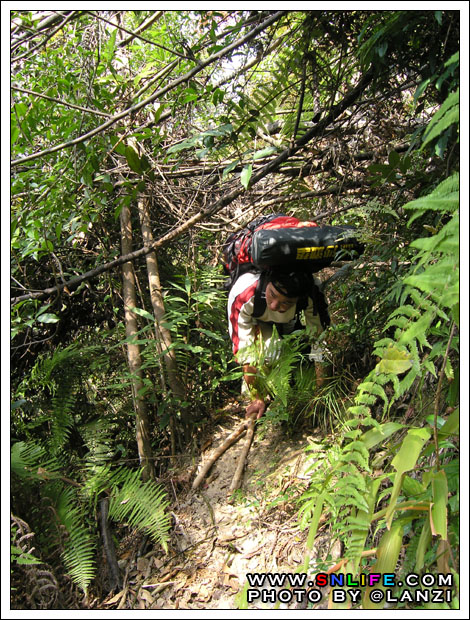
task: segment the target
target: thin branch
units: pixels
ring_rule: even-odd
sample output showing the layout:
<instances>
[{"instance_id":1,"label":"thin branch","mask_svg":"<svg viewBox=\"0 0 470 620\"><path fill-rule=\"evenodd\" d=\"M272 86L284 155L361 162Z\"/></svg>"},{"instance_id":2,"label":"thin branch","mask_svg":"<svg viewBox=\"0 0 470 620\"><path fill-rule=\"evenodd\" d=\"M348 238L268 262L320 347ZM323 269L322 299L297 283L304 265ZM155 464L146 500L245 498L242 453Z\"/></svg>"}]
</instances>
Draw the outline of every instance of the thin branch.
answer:
<instances>
[{"instance_id":1,"label":"thin branch","mask_svg":"<svg viewBox=\"0 0 470 620\"><path fill-rule=\"evenodd\" d=\"M60 11L56 12L52 12L52 14L46 17L40 22L35 30L24 27L27 31L22 35L17 36L12 46L12 50L22 44L26 39L30 39L62 18L71 13L67 11ZM20 23L15 25L17 29L24 25L20 20ZM11 22L15 23L16 18ZM33 16L32 20L34 21L35 17ZM40 19L38 16L36 19Z\"/></svg>"},{"instance_id":2,"label":"thin branch","mask_svg":"<svg viewBox=\"0 0 470 620\"><path fill-rule=\"evenodd\" d=\"M68 107L92 114L108 118L111 118L111 115L100 111L80 106L63 101L57 98L51 97L47 95L30 90L22 88L16 86L12 86L11 89L20 92L33 95L62 105Z\"/></svg>"},{"instance_id":3,"label":"thin branch","mask_svg":"<svg viewBox=\"0 0 470 620\"><path fill-rule=\"evenodd\" d=\"M142 32L148 28L158 19L163 15L163 11L156 11L155 13L141 23L136 29L133 34L119 42L118 47L122 47L126 45Z\"/></svg>"},{"instance_id":4,"label":"thin branch","mask_svg":"<svg viewBox=\"0 0 470 620\"><path fill-rule=\"evenodd\" d=\"M83 142L102 132L113 124L131 114L135 114L140 110L176 87L192 78L207 66L220 59L239 47L250 41L267 28L285 15L288 11L278 11L248 33L248 34L215 53L182 76L174 80L164 87L160 89L144 100L130 107L118 114L112 117L106 122L94 129L70 141L62 143L44 150L12 161L11 166L13 167L44 156L70 147Z\"/></svg>"},{"instance_id":5,"label":"thin branch","mask_svg":"<svg viewBox=\"0 0 470 620\"><path fill-rule=\"evenodd\" d=\"M221 78L216 82L215 81L214 87L219 87L225 84L242 75L262 60L263 56L267 56L277 49L284 41L283 37L278 38L268 48L265 52L259 53L255 58L239 69L238 69L229 75Z\"/></svg>"},{"instance_id":6,"label":"thin branch","mask_svg":"<svg viewBox=\"0 0 470 620\"><path fill-rule=\"evenodd\" d=\"M229 447L239 440L248 427L248 422L245 421L235 429L223 442L212 454L208 460L204 464L200 471L194 480L192 486L193 490L197 489L215 462Z\"/></svg>"},{"instance_id":7,"label":"thin branch","mask_svg":"<svg viewBox=\"0 0 470 620\"><path fill-rule=\"evenodd\" d=\"M317 197L337 194L340 189L340 185L335 185L323 190L302 192L294 194L288 194L279 196L270 200L260 202L256 205L263 209L267 207L286 202L292 203L298 200L303 200L307 198ZM340 209L319 214L318 216L314 215L315 219L328 217L339 212L347 210L353 207L355 205L349 205ZM346 183L342 187L342 189L349 190L358 189L364 186L361 182L351 181Z\"/></svg>"},{"instance_id":8,"label":"thin branch","mask_svg":"<svg viewBox=\"0 0 470 620\"><path fill-rule=\"evenodd\" d=\"M243 471L245 467L247 456L251 446L254 437L255 427L255 420L252 418L250 418L247 423L247 430L245 443L240 454L239 459L236 470L233 477L231 485L230 484L229 492L232 493L240 487Z\"/></svg>"},{"instance_id":9,"label":"thin branch","mask_svg":"<svg viewBox=\"0 0 470 620\"><path fill-rule=\"evenodd\" d=\"M166 76L178 65L179 61L180 60L176 59L162 69L155 75L135 94L133 98L137 99L156 82ZM171 116L171 112L169 112L166 117ZM151 122L154 123L153 119Z\"/></svg>"},{"instance_id":10,"label":"thin branch","mask_svg":"<svg viewBox=\"0 0 470 620\"><path fill-rule=\"evenodd\" d=\"M302 62L302 74L301 87L298 107L295 125L292 138L292 141L295 141L300 123L301 117L303 110L303 105L305 93L306 71L306 60L305 53Z\"/></svg>"},{"instance_id":11,"label":"thin branch","mask_svg":"<svg viewBox=\"0 0 470 620\"><path fill-rule=\"evenodd\" d=\"M16 57L12 58L12 62L16 62L30 55L37 50L43 46L59 31L72 19L76 18L80 12L78 11L72 11L61 23L60 25L51 32L38 44L34 47L26 51L22 54Z\"/></svg>"},{"instance_id":12,"label":"thin branch","mask_svg":"<svg viewBox=\"0 0 470 620\"><path fill-rule=\"evenodd\" d=\"M125 41L128 41L134 38L137 38L149 44L153 45L171 53L181 58L188 60L195 60L185 55L175 51L160 44L141 36L136 32L131 31L122 26L119 25L108 20L102 16L97 14L92 11L85 11L92 16L126 33L131 36ZM124 44L124 42L121 43Z\"/></svg>"}]
</instances>

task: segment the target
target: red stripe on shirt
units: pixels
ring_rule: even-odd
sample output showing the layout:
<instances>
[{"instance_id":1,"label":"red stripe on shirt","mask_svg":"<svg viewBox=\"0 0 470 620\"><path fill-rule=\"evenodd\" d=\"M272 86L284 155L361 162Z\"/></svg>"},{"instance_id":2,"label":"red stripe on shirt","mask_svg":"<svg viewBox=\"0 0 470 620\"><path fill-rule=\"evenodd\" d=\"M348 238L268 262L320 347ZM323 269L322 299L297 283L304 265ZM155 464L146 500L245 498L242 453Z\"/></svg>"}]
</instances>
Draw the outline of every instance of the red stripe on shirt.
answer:
<instances>
[{"instance_id":1,"label":"red stripe on shirt","mask_svg":"<svg viewBox=\"0 0 470 620\"><path fill-rule=\"evenodd\" d=\"M236 354L239 348L239 341L238 322L241 309L246 302L250 300L255 293L257 287L258 281L256 282L243 291L243 292L236 296L232 304L230 316L230 322L232 326L232 333L233 353Z\"/></svg>"}]
</instances>

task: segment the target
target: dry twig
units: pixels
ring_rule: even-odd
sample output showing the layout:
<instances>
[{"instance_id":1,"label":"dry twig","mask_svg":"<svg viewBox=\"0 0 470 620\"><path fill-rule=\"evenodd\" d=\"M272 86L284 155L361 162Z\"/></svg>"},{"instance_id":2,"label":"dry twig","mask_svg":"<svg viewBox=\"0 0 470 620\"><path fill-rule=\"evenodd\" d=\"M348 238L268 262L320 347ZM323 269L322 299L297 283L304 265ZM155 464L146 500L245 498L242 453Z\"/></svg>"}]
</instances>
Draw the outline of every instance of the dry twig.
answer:
<instances>
[{"instance_id":1,"label":"dry twig","mask_svg":"<svg viewBox=\"0 0 470 620\"><path fill-rule=\"evenodd\" d=\"M252 443L254 435L255 425L255 420L252 418L250 418L247 423L247 431L245 444L240 455L238 463L229 491L232 492L240 487L241 479L245 465L246 459Z\"/></svg>"},{"instance_id":2,"label":"dry twig","mask_svg":"<svg viewBox=\"0 0 470 620\"><path fill-rule=\"evenodd\" d=\"M238 440L247 429L249 422L245 421L234 430L220 446L216 449L208 460L204 465L192 484L192 488L193 490L197 489L215 462L228 448Z\"/></svg>"}]
</instances>

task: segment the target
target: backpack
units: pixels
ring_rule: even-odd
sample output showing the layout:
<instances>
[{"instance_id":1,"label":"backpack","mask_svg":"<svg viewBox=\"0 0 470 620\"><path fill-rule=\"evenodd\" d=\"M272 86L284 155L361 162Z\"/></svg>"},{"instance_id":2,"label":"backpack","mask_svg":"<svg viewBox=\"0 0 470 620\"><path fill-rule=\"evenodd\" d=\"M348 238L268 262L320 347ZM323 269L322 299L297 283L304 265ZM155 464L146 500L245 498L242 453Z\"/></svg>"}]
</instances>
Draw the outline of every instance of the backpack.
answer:
<instances>
[{"instance_id":1,"label":"backpack","mask_svg":"<svg viewBox=\"0 0 470 620\"><path fill-rule=\"evenodd\" d=\"M335 260L352 260L363 253L364 247L354 236L354 228L347 226L319 226L313 221L304 221L282 214L273 214L258 217L241 230L230 235L224 245L223 251L224 271L228 277L225 284L226 290L230 290L240 276L248 272L261 272L254 298L254 307L253 316L257 318L263 315L266 308L266 301L263 295L269 275L269 268L281 265L293 270L302 270L313 274L328 266ZM297 321L300 313L307 306L310 297L325 329L330 323L327 302L321 289L312 276L312 286L304 297L299 298L297 305ZM278 331L282 335L283 325L278 323Z\"/></svg>"},{"instance_id":2,"label":"backpack","mask_svg":"<svg viewBox=\"0 0 470 620\"><path fill-rule=\"evenodd\" d=\"M228 278L224 287L229 290L240 276L247 272L261 272L276 266L281 266L315 273L328 266L335 260L352 260L363 253L364 247L354 236L354 228L347 226L318 226L314 221L304 221L282 214L273 214L258 217L241 230L230 235L224 245L223 252L224 271Z\"/></svg>"}]
</instances>

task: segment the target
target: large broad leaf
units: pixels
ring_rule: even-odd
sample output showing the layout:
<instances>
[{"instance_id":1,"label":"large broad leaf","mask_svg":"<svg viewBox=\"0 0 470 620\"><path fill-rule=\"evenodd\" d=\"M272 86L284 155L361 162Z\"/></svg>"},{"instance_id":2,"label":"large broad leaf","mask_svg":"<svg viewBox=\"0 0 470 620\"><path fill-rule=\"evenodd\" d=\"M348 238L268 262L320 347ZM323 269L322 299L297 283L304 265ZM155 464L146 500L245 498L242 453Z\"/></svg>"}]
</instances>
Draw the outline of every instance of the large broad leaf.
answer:
<instances>
[{"instance_id":1,"label":"large broad leaf","mask_svg":"<svg viewBox=\"0 0 470 620\"><path fill-rule=\"evenodd\" d=\"M408 432L399 451L392 461L392 465L400 475L404 472L413 469L419 456L424 443L430 438L431 431L426 428L411 428Z\"/></svg>"},{"instance_id":2,"label":"large broad leaf","mask_svg":"<svg viewBox=\"0 0 470 620\"><path fill-rule=\"evenodd\" d=\"M391 344L385 351L381 360L376 368L377 372L386 374L391 373L396 374L400 374L410 369L412 365L411 355L405 351L400 350Z\"/></svg>"},{"instance_id":3,"label":"large broad leaf","mask_svg":"<svg viewBox=\"0 0 470 620\"><path fill-rule=\"evenodd\" d=\"M135 172L139 174L143 173L142 172L142 168L141 161L137 153L132 146L126 146L125 150L125 154L129 167Z\"/></svg>"},{"instance_id":4,"label":"large broad leaf","mask_svg":"<svg viewBox=\"0 0 470 620\"><path fill-rule=\"evenodd\" d=\"M248 164L250 165L245 166L241 174L241 182L244 188L248 189L249 184L252 174L252 164Z\"/></svg>"},{"instance_id":5,"label":"large broad leaf","mask_svg":"<svg viewBox=\"0 0 470 620\"><path fill-rule=\"evenodd\" d=\"M41 323L56 323L60 320L58 316L52 313L43 313L37 317L37 321Z\"/></svg>"},{"instance_id":6,"label":"large broad leaf","mask_svg":"<svg viewBox=\"0 0 470 620\"><path fill-rule=\"evenodd\" d=\"M396 469L396 473L388 508L385 516L388 529L390 528L398 498L402 486L404 473L414 468L424 445L431 435L431 431L426 428L411 428L408 432L399 451L392 461L392 466Z\"/></svg>"},{"instance_id":7,"label":"large broad leaf","mask_svg":"<svg viewBox=\"0 0 470 620\"><path fill-rule=\"evenodd\" d=\"M447 540L447 513L448 491L447 477L444 470L440 470L433 475L432 484L433 503L431 509L431 528L432 534L440 536L443 540Z\"/></svg>"},{"instance_id":8,"label":"large broad leaf","mask_svg":"<svg viewBox=\"0 0 470 620\"><path fill-rule=\"evenodd\" d=\"M403 530L403 525L397 523L388 531L384 533L379 543L377 550L377 561L373 568L375 574L394 574L402 546ZM385 590L384 586L380 584L367 587L363 603L363 609L383 609L385 602L385 595L380 603L376 603L370 600L370 594L372 590L378 589Z\"/></svg>"},{"instance_id":9,"label":"large broad leaf","mask_svg":"<svg viewBox=\"0 0 470 620\"><path fill-rule=\"evenodd\" d=\"M404 427L403 425L395 422L386 422L388 423L381 424L379 428L375 428L368 431L362 436L362 442L369 451L373 447L386 439L394 433Z\"/></svg>"}]
</instances>

